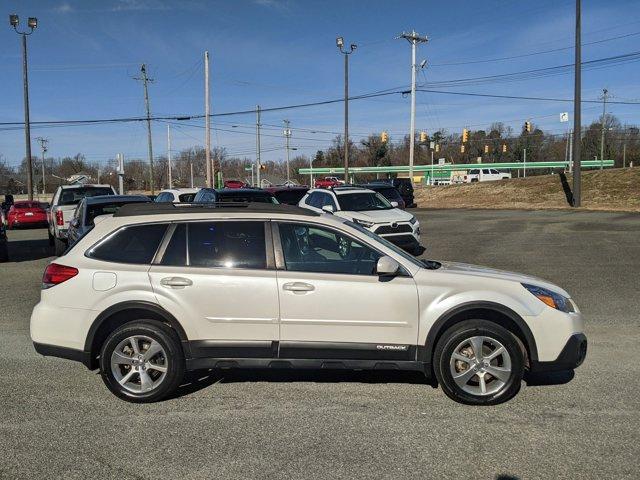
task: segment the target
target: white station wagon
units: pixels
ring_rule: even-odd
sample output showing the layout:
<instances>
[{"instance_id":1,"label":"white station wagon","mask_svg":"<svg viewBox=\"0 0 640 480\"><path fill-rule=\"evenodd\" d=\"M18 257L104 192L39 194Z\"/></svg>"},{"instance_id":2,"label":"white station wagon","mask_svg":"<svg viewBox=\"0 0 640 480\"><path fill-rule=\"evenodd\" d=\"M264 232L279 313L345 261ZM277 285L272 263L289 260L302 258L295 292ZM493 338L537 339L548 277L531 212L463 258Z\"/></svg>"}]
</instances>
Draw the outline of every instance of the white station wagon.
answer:
<instances>
[{"instance_id":1,"label":"white station wagon","mask_svg":"<svg viewBox=\"0 0 640 480\"><path fill-rule=\"evenodd\" d=\"M99 369L106 385L117 397L134 402L151 402L167 397L180 386L186 370L241 367L290 368L407 369L434 376L448 397L462 403L487 405L506 401L518 393L525 370L536 372L577 368L585 358L587 346L581 315L566 291L542 279L466 265L419 260L352 221L291 206L263 204L232 204L179 206L158 203L125 205L112 217L105 218L57 260L46 267L40 300L31 316L31 337L38 353L80 361L90 369Z\"/></svg>"}]
</instances>

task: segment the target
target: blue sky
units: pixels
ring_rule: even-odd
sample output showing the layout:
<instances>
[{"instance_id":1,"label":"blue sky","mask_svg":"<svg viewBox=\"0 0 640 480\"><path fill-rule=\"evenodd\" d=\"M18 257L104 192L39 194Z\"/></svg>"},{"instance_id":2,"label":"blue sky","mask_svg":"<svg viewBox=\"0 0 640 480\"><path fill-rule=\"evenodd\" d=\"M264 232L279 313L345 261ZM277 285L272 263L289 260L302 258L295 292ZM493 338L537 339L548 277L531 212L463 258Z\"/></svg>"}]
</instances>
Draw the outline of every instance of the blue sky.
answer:
<instances>
[{"instance_id":1,"label":"blue sky","mask_svg":"<svg viewBox=\"0 0 640 480\"><path fill-rule=\"evenodd\" d=\"M573 49L503 61L480 61L572 46L574 0L541 0L537 2L502 0L438 2L420 1L166 0L2 0L0 14L18 13L24 22L28 16L38 16L39 26L29 40L31 119L37 121L142 116L144 107L141 84L132 79L145 61L155 82L149 86L153 115L194 114L204 113L202 52L210 50L213 113L286 105L338 98L343 94L343 61L334 44L338 34L359 47L351 57L350 84L352 95L410 85L410 45L393 37L412 28L431 39L418 50L418 61L426 58L428 65L418 77L420 83L499 74L573 63ZM550 133L564 132L567 126L558 122L558 113L573 110L570 104L506 100L421 93L417 97L417 128L430 132L440 129L458 133L463 127L480 128L501 120L518 130L526 118ZM50 140L49 154L57 157L83 152L90 161L105 162L120 151L128 157L146 158L146 130L143 123L32 129L32 137L45 136ZM583 0L583 43L625 35L629 37L583 46L583 61L640 51L640 3L636 0ZM332 138L343 129L343 106L338 104L263 114L263 159L278 160L284 156L280 124L289 118L293 131L292 144L305 154L329 145ZM350 128L354 141L371 132L389 131L392 141L400 141L409 127L409 98L397 95L350 102ZM0 29L0 122L23 121L20 43L5 18ZM640 61L583 72L583 99L597 99L605 86L616 100L640 100ZM572 98L573 74L513 82L442 89L464 92ZM229 153L254 158L254 115L240 115L213 119L212 145L226 147ZM12 166L20 162L24 154L24 133L19 130L0 130L0 154ZM203 144L202 120L172 127L173 150ZM640 123L640 106L611 105L610 111L626 123ZM166 154L166 124L153 124L154 154ZM584 105L583 123L599 117L599 105Z\"/></svg>"}]
</instances>

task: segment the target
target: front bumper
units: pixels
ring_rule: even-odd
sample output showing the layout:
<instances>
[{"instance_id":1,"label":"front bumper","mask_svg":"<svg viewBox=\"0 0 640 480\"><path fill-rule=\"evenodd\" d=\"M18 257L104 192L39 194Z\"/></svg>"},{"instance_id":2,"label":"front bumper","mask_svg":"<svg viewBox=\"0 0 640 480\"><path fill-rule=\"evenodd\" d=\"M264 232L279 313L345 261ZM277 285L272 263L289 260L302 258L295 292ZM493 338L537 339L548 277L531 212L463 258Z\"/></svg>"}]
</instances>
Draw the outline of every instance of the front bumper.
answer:
<instances>
[{"instance_id":1,"label":"front bumper","mask_svg":"<svg viewBox=\"0 0 640 480\"><path fill-rule=\"evenodd\" d=\"M382 239L383 238L411 254L417 256L421 255L426 250L413 235L409 234L405 235L382 235Z\"/></svg>"},{"instance_id":2,"label":"front bumper","mask_svg":"<svg viewBox=\"0 0 640 480\"><path fill-rule=\"evenodd\" d=\"M558 356L556 360L550 361L542 361L532 362L530 370L534 373L549 372L572 370L580 366L586 357L588 344L586 336L582 333L575 333L569 337L565 345Z\"/></svg>"}]
</instances>

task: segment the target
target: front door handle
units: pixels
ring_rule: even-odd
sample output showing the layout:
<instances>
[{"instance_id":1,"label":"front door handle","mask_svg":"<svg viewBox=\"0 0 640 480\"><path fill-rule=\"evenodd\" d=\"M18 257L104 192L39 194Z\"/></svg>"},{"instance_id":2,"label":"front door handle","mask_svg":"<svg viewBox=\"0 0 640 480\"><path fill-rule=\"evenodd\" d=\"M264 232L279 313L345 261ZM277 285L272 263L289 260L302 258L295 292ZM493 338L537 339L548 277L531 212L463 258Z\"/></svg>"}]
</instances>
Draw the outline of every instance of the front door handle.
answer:
<instances>
[{"instance_id":1,"label":"front door handle","mask_svg":"<svg viewBox=\"0 0 640 480\"><path fill-rule=\"evenodd\" d=\"M161 285L172 288L183 288L187 286L191 286L193 283L191 279L180 277L166 277L160 280Z\"/></svg>"},{"instance_id":2,"label":"front door handle","mask_svg":"<svg viewBox=\"0 0 640 480\"><path fill-rule=\"evenodd\" d=\"M315 288L313 285L301 282L294 282L290 283L285 283L283 286L283 290L295 292L309 292L315 290Z\"/></svg>"}]
</instances>

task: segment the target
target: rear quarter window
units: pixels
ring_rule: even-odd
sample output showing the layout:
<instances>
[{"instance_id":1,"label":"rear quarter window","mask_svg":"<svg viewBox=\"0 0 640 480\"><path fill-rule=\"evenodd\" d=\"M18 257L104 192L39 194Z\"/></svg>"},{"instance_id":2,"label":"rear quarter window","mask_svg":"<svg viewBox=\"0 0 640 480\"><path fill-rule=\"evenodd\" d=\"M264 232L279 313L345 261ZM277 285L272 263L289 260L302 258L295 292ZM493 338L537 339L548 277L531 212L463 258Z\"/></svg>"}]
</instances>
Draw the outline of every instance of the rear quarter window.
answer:
<instances>
[{"instance_id":1,"label":"rear quarter window","mask_svg":"<svg viewBox=\"0 0 640 480\"><path fill-rule=\"evenodd\" d=\"M126 226L118 230L101 241L87 252L88 257L109 262L136 264L150 264L153 259L167 228L167 224L148 224L140 225Z\"/></svg>"}]
</instances>

